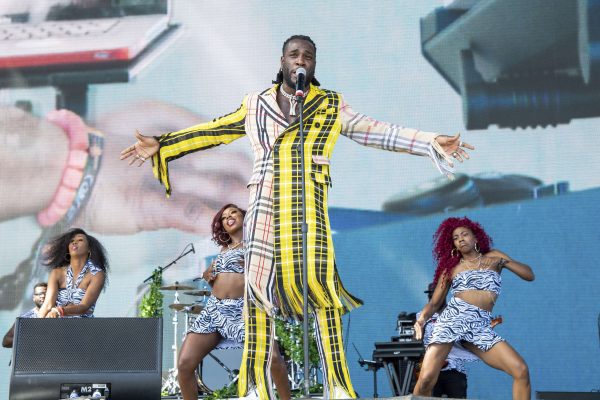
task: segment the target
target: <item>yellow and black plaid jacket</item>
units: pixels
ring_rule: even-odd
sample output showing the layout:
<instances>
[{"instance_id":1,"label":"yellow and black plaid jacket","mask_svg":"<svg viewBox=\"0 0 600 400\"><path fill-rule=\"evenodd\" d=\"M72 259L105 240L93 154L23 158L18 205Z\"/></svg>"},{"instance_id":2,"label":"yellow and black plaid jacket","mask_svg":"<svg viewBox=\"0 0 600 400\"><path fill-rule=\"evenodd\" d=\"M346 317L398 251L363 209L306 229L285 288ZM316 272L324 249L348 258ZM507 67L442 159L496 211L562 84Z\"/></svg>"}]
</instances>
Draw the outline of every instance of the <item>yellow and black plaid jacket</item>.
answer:
<instances>
[{"instance_id":1,"label":"yellow and black plaid jacket","mask_svg":"<svg viewBox=\"0 0 600 400\"><path fill-rule=\"evenodd\" d=\"M153 158L155 176L165 185L168 195L171 191L167 163L189 153L227 143L248 134L254 155L253 173L249 183L250 201L245 223L247 294L262 308L270 314L276 306L285 315L296 316L302 314L302 278L300 148L298 121L288 123L276 103L277 85L266 90L247 95L238 110L217 119L159 137L160 150ZM308 236L308 280L311 306L318 308L327 307L350 309L360 305L360 301L345 290L336 268L327 207L328 188L331 184L329 160L340 133L361 144L392 151L405 152L430 157L441 170L448 159L435 140L435 134L378 121L353 111L343 100L342 94L312 86L305 100L304 113L306 185Z\"/></svg>"}]
</instances>

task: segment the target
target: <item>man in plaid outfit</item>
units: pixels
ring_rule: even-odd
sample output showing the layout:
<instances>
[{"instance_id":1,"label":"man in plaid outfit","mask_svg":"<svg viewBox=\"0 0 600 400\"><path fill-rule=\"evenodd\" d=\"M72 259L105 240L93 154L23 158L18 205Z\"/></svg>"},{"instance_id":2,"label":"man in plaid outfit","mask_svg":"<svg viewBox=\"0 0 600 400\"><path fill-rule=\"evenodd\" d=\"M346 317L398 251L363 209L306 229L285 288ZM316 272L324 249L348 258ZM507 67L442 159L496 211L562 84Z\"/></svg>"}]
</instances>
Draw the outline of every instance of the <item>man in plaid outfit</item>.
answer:
<instances>
[{"instance_id":1,"label":"man in plaid outfit","mask_svg":"<svg viewBox=\"0 0 600 400\"><path fill-rule=\"evenodd\" d=\"M315 316L317 341L321 359L325 398L356 398L349 375L342 342L341 315L362 303L344 288L336 267L327 208L327 194L331 181L329 172L332 150L340 134L365 146L429 157L441 172L451 175L452 159L462 161L469 157L464 149L473 147L460 141L459 134L452 137L425 132L379 121L353 111L340 94L320 87L314 76L316 61L316 45L308 36L296 35L286 40L282 48L281 67L273 86L263 91L248 94L235 112L208 122L155 138L136 134L137 142L123 151L121 158L135 157L140 165L151 156L155 176L165 185L168 196L171 192L168 163L189 153L228 143L243 136L248 136L254 153L253 173L249 183L250 199L244 227L244 240L247 247L246 261L245 345L238 385L241 396L245 395L250 384L256 385L260 398L275 398L268 373L275 329L272 317L278 314L299 319L303 318L301 222L302 218L298 106L295 101L296 69L306 69L306 81L303 117L305 140L306 193L309 309Z\"/></svg>"}]
</instances>

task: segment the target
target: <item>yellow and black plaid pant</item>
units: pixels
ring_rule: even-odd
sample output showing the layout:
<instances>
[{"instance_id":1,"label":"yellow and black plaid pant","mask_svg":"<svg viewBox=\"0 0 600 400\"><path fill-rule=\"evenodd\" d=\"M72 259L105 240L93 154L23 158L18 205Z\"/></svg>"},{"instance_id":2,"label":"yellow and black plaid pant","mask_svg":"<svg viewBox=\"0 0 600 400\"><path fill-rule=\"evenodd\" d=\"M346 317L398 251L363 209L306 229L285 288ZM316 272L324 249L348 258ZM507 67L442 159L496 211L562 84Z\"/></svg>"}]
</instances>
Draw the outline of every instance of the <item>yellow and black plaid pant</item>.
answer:
<instances>
[{"instance_id":1,"label":"yellow and black plaid pant","mask_svg":"<svg viewBox=\"0 0 600 400\"><path fill-rule=\"evenodd\" d=\"M241 366L240 375L238 386L240 397L245 395L250 384L256 385L259 399L275 399L270 374L270 368L271 350L274 343L275 334L275 325L273 319L246 297L244 312L246 327L246 335L244 352L248 354L245 359L246 363ZM339 393L341 388L349 397L356 397L350 378L342 338L342 327L341 314L343 309L326 308L313 310L316 323L316 340L322 362L324 398L330 398L331 393Z\"/></svg>"}]
</instances>

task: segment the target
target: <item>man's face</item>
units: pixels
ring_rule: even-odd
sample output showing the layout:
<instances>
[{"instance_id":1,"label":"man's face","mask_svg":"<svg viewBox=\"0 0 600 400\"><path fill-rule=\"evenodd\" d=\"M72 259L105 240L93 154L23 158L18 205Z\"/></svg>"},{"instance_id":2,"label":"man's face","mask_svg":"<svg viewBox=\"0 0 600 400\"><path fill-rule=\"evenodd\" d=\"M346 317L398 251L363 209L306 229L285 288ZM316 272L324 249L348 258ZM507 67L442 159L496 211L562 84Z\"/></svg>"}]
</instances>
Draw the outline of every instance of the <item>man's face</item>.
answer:
<instances>
[{"instance_id":1,"label":"man's face","mask_svg":"<svg viewBox=\"0 0 600 400\"><path fill-rule=\"evenodd\" d=\"M33 297L33 301L37 308L39 308L43 303L44 302L47 289L46 287L39 286L34 289Z\"/></svg>"},{"instance_id":2,"label":"man's face","mask_svg":"<svg viewBox=\"0 0 600 400\"><path fill-rule=\"evenodd\" d=\"M296 85L296 70L301 67L306 70L305 88L308 88L310 82L314 76L316 64L316 50L310 42L300 39L295 39L288 42L284 50L284 53L281 58L281 66L283 73L283 79L286 86L293 89Z\"/></svg>"}]
</instances>

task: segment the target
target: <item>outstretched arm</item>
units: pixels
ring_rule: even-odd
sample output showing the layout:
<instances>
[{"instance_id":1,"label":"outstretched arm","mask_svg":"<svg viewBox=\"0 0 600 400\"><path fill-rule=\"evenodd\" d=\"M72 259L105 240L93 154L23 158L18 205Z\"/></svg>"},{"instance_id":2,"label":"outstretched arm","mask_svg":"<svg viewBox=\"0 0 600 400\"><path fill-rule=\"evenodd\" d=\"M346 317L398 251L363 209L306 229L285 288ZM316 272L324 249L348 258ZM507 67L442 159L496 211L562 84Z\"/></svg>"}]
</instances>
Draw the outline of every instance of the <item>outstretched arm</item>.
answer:
<instances>
[{"instance_id":1,"label":"outstretched arm","mask_svg":"<svg viewBox=\"0 0 600 400\"><path fill-rule=\"evenodd\" d=\"M451 175L453 166L453 158L461 162L469 158L469 156L465 149L474 149L474 147L461 141L459 134L452 137L405 127L376 120L363 114L357 113L342 99L340 109L340 117L342 126L341 133L359 144L380 149L398 152L406 152L411 154L430 157L440 172Z\"/></svg>"},{"instance_id":2,"label":"outstretched arm","mask_svg":"<svg viewBox=\"0 0 600 400\"><path fill-rule=\"evenodd\" d=\"M189 153L210 148L222 144L227 144L245 135L245 119L247 112L247 96L240 107L234 112L208 122L199 124L182 130L165 134L155 138L142 135L138 131L136 134L137 142L121 151L121 161L130 158L130 165L138 161L137 166L141 165L148 158L152 159L154 176L165 186L168 197L171 193L171 186L169 178L168 163Z\"/></svg>"}]
</instances>

